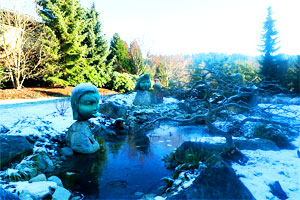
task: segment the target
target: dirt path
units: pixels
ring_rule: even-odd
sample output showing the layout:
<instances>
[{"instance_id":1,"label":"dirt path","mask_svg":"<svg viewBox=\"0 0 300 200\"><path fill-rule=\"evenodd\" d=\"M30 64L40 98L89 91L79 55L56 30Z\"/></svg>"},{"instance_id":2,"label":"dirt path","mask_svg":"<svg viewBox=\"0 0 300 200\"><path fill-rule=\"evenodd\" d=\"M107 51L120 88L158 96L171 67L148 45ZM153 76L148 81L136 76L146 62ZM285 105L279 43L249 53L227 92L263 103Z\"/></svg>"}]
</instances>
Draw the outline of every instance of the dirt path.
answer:
<instances>
[{"instance_id":1,"label":"dirt path","mask_svg":"<svg viewBox=\"0 0 300 200\"><path fill-rule=\"evenodd\" d=\"M70 96L72 91L74 87L55 88L53 87L37 87L33 88L22 88L21 90L13 89L0 89L0 100L4 100L29 99L46 99L51 98L66 97ZM98 88L99 92L101 96L116 94L117 92L106 89Z\"/></svg>"}]
</instances>

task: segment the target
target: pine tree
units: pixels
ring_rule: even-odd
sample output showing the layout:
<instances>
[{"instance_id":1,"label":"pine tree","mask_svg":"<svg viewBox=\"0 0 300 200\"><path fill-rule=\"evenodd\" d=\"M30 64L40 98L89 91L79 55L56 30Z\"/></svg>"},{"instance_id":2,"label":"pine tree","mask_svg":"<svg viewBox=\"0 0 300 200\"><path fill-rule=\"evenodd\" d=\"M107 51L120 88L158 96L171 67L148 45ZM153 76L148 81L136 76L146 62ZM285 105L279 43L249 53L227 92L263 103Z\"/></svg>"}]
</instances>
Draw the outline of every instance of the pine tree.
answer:
<instances>
[{"instance_id":1,"label":"pine tree","mask_svg":"<svg viewBox=\"0 0 300 200\"><path fill-rule=\"evenodd\" d=\"M115 58L114 67L115 65L115 70L119 72L130 72L131 70L130 59L129 54L128 47L127 43L120 38L119 34L115 33L111 41L110 48L110 54L108 58L111 59Z\"/></svg>"},{"instance_id":2,"label":"pine tree","mask_svg":"<svg viewBox=\"0 0 300 200\"><path fill-rule=\"evenodd\" d=\"M141 50L139 46L137 41L135 40L133 40L130 45L129 54L130 52L130 58L131 68L130 72L131 74L140 75L144 73L145 73L145 69L144 62L142 55Z\"/></svg>"},{"instance_id":3,"label":"pine tree","mask_svg":"<svg viewBox=\"0 0 300 200\"><path fill-rule=\"evenodd\" d=\"M46 64L50 74L46 79L52 82L63 86L67 85L71 85L75 86L79 83L87 81L85 76L87 72L86 73L87 60L84 58L87 53L87 46L82 44L86 36L82 33L86 30L87 22L84 11L80 6L78 0L37 0L38 11L44 22L49 36L45 42L46 44L47 53L50 57Z\"/></svg>"},{"instance_id":4,"label":"pine tree","mask_svg":"<svg viewBox=\"0 0 300 200\"><path fill-rule=\"evenodd\" d=\"M163 63L160 63L157 67L155 71L155 73L154 78L159 80L161 85L165 87L166 85L167 87L167 79L166 68Z\"/></svg>"},{"instance_id":5,"label":"pine tree","mask_svg":"<svg viewBox=\"0 0 300 200\"><path fill-rule=\"evenodd\" d=\"M99 87L103 87L105 85L109 82L111 78L112 68L112 64L113 60L108 61L107 58L109 54L108 48L108 44L104 37L102 33L101 24L99 21L99 13L95 10L95 6L93 2L92 8L86 11L86 15L88 22L85 32L86 36L85 40L83 41L83 45L87 45L87 53L86 57L88 66L87 64L88 69L86 75L87 78L90 82Z\"/></svg>"},{"instance_id":6,"label":"pine tree","mask_svg":"<svg viewBox=\"0 0 300 200\"><path fill-rule=\"evenodd\" d=\"M261 49L260 51L263 53L261 62L260 63L262 67L261 70L261 74L268 80L278 79L277 78L277 71L276 56L274 55L279 48L280 47L276 47L276 46L278 42L278 32L275 28L275 21L272 17L272 8L268 6L266 21L264 22L262 38L262 45L260 45Z\"/></svg>"}]
</instances>

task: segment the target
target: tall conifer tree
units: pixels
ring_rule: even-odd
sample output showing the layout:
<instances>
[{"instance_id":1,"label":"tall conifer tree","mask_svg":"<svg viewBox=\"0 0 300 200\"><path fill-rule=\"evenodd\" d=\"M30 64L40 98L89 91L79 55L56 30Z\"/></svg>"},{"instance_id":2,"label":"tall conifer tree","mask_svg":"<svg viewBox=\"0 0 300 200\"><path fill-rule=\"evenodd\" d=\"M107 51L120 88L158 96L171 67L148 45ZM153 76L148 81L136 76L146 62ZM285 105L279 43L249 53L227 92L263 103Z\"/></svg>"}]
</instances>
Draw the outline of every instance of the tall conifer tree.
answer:
<instances>
[{"instance_id":1,"label":"tall conifer tree","mask_svg":"<svg viewBox=\"0 0 300 200\"><path fill-rule=\"evenodd\" d=\"M131 66L130 73L133 74L140 75L144 73L145 73L145 69L144 62L142 55L142 53L137 41L135 40L133 40L130 45L129 54L130 52L130 62Z\"/></svg>"},{"instance_id":2,"label":"tall conifer tree","mask_svg":"<svg viewBox=\"0 0 300 200\"><path fill-rule=\"evenodd\" d=\"M277 78L277 67L275 53L280 48L276 46L278 42L278 32L275 27L275 21L272 17L272 8L268 6L266 21L264 22L262 38L262 45L260 45L261 49L260 51L263 53L261 62L260 63L262 66L261 70L261 74L268 80L278 79Z\"/></svg>"},{"instance_id":3,"label":"tall conifer tree","mask_svg":"<svg viewBox=\"0 0 300 200\"><path fill-rule=\"evenodd\" d=\"M102 33L101 24L99 20L99 13L95 9L94 3L91 8L86 11L86 15L88 22L85 32L86 36L85 40L83 41L83 45L87 45L87 55L86 55L88 67L88 72L86 75L88 80L97 86L102 87L110 81L112 70L112 64L113 60L107 61L107 57L109 54L107 41L104 39L104 35Z\"/></svg>"},{"instance_id":4,"label":"tall conifer tree","mask_svg":"<svg viewBox=\"0 0 300 200\"><path fill-rule=\"evenodd\" d=\"M113 37L110 44L110 52L109 59L111 59L115 58L114 67L115 65L115 70L119 72L129 72L131 71L130 58L128 48L128 46L126 42L122 40L121 39L118 33L114 33Z\"/></svg>"},{"instance_id":5,"label":"tall conifer tree","mask_svg":"<svg viewBox=\"0 0 300 200\"><path fill-rule=\"evenodd\" d=\"M84 58L87 53L87 46L82 44L86 36L82 33L86 30L87 22L84 11L80 6L78 0L37 0L38 10L39 13L45 23L49 38L47 38L46 45L47 52L50 57L46 64L51 74L47 77L47 80L60 85L76 85L79 83L87 81L85 77L87 63L85 58Z\"/></svg>"}]
</instances>

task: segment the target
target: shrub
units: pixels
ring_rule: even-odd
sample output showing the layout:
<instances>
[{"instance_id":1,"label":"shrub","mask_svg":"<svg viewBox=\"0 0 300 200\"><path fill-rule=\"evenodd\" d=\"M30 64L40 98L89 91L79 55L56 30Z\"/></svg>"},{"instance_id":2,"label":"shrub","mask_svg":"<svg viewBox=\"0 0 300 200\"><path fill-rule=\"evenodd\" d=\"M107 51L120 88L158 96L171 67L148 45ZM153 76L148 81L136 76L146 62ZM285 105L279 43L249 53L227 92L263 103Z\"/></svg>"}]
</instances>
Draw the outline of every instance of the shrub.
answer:
<instances>
[{"instance_id":1,"label":"shrub","mask_svg":"<svg viewBox=\"0 0 300 200\"><path fill-rule=\"evenodd\" d=\"M290 143L289 139L286 134L283 133L285 132L281 126L272 124L267 124L269 125L264 124L255 128L253 136L258 138L271 140L272 141L280 148L288 148L292 146Z\"/></svg>"},{"instance_id":2,"label":"shrub","mask_svg":"<svg viewBox=\"0 0 300 200\"><path fill-rule=\"evenodd\" d=\"M135 76L125 73L120 73L115 71L114 73L113 71L112 84L112 89L119 92L125 92L132 91L134 89L135 85L134 79L136 78Z\"/></svg>"}]
</instances>

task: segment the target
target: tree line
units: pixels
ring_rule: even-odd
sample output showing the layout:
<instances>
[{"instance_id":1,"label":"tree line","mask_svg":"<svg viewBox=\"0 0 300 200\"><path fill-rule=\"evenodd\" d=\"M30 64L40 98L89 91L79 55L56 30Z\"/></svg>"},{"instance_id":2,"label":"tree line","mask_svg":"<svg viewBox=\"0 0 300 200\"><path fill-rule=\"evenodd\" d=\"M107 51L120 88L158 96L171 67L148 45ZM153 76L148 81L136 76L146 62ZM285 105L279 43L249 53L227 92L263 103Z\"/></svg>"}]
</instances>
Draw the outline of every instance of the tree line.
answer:
<instances>
[{"instance_id":1,"label":"tree line","mask_svg":"<svg viewBox=\"0 0 300 200\"><path fill-rule=\"evenodd\" d=\"M199 73L204 68L228 75L241 74L244 82L275 81L292 92L299 92L300 57L287 55L276 54L278 47L278 33L275 27L275 22L272 18L272 8L268 8L268 13L264 25L260 48L263 56L257 57L252 57L236 54L231 55L212 53L202 53L191 55L176 55L166 56L149 54L143 58L141 49L137 40L133 40L129 45L116 32L109 43L104 37L100 20L100 13L96 11L95 4L86 9L81 7L78 0L61 1L57 0L36 0L36 6L41 22L21 13L7 10L1 10L0 17L0 88L7 88L12 87L20 89L24 86L74 86L83 82L89 82L97 86L124 92L132 90L139 75L149 73L155 82L169 88L182 86L186 83L199 80Z\"/></svg>"}]
</instances>

